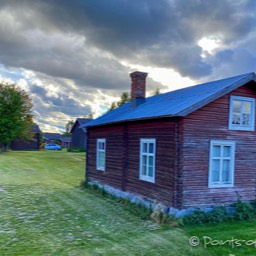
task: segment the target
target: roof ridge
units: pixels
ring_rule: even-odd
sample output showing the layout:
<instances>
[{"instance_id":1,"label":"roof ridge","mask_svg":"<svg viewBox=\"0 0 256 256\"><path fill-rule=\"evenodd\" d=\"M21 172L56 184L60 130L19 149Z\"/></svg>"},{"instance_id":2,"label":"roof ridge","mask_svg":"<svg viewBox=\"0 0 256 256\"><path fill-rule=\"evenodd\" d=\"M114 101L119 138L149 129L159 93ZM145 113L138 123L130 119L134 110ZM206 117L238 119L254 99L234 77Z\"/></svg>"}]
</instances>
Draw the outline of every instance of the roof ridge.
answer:
<instances>
[{"instance_id":1,"label":"roof ridge","mask_svg":"<svg viewBox=\"0 0 256 256\"><path fill-rule=\"evenodd\" d=\"M95 119L84 125L86 127L120 122L155 118L177 116L185 116L199 108L207 104L245 84L252 80L256 80L256 76L254 72L243 74L202 83L186 87L160 94L152 96L146 98L146 102L135 108L131 108L131 102L127 103L118 108Z\"/></svg>"}]
</instances>

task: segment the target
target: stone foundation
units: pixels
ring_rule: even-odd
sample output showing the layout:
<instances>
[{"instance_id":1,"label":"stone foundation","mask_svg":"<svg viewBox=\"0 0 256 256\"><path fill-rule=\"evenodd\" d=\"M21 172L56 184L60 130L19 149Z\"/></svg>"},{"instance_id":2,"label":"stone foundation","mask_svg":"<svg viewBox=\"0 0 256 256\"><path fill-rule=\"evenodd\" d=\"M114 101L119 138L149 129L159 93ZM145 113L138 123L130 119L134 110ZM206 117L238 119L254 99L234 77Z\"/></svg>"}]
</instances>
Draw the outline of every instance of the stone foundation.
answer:
<instances>
[{"instance_id":1,"label":"stone foundation","mask_svg":"<svg viewBox=\"0 0 256 256\"><path fill-rule=\"evenodd\" d=\"M94 180L87 183L91 185L96 185L100 188L105 190L108 193L115 196L115 197L120 198L127 199L133 203L137 204L138 205L142 205L152 210L153 211L157 209L166 214L174 216L178 218L179 218L192 213L195 209L195 208L182 209L180 210L173 207L168 206L164 205L159 202L150 200L150 199L141 196L130 192L125 192L105 184L103 184L99 182ZM210 210L210 208L208 208L204 210Z\"/></svg>"}]
</instances>

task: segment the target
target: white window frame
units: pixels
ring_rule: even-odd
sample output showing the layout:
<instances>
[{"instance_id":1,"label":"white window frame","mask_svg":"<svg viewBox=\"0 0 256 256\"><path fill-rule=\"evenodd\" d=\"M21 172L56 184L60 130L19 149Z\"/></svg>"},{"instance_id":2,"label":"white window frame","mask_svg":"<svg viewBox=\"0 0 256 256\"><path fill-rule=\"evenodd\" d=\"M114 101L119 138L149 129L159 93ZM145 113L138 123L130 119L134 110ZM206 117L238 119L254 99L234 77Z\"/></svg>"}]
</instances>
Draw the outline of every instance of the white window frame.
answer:
<instances>
[{"instance_id":1,"label":"white window frame","mask_svg":"<svg viewBox=\"0 0 256 256\"><path fill-rule=\"evenodd\" d=\"M156 152L156 140L154 139L140 139L140 180L146 181L148 182L155 183L155 170ZM153 143L153 153L145 152L143 152L143 145L145 144L149 145L150 144ZM149 176L149 157L153 157L153 171L152 171L153 176ZM147 165L146 169L147 175L143 175L143 156L146 156L147 160Z\"/></svg>"},{"instance_id":2,"label":"white window frame","mask_svg":"<svg viewBox=\"0 0 256 256\"><path fill-rule=\"evenodd\" d=\"M97 147L96 166L97 170L101 171L105 171L106 165L106 139L100 138L102 139L97 139ZM101 160L100 162L99 158L100 160L100 156L101 154L99 153L104 153L104 162L103 160L104 165L100 165ZM104 143L104 149L101 149L100 146L101 143Z\"/></svg>"},{"instance_id":3,"label":"white window frame","mask_svg":"<svg viewBox=\"0 0 256 256\"><path fill-rule=\"evenodd\" d=\"M235 159L235 142L233 141L219 140L212 140L210 143L210 149L209 168L209 174L208 187L211 188L218 188L233 187L234 185L234 179ZM223 160L229 160L230 162L230 182L226 183L222 181L223 167ZM213 177L213 160L220 160L220 181L218 182L214 182L212 181ZM221 152L219 157L215 157L213 154L213 147L215 146L220 146L221 148ZM223 147L225 146L229 146L230 148L230 156L223 156Z\"/></svg>"},{"instance_id":4,"label":"white window frame","mask_svg":"<svg viewBox=\"0 0 256 256\"><path fill-rule=\"evenodd\" d=\"M253 98L237 96L232 96L230 97L230 101L229 120L229 129L232 130L239 130L250 131L254 131L255 127L255 99ZM232 122L233 120L233 102L235 101L245 102L249 102L251 103L250 116L250 125L233 124ZM243 103L240 111L240 115L243 114Z\"/></svg>"}]
</instances>

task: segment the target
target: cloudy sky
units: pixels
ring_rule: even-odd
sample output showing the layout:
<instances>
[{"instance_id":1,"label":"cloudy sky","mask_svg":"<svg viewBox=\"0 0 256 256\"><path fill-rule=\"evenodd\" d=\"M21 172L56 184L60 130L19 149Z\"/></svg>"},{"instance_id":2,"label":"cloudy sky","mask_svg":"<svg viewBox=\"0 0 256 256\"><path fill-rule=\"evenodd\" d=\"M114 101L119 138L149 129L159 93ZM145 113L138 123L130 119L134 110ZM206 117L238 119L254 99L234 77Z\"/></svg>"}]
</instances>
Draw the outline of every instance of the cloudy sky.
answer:
<instances>
[{"instance_id":1,"label":"cloudy sky","mask_svg":"<svg viewBox=\"0 0 256 256\"><path fill-rule=\"evenodd\" d=\"M117 101L122 92L130 92L130 80L129 73L135 70L148 72L147 89L149 95L157 88L164 92L198 83L256 71L256 0L250 0L71 0L0 0L0 82L14 82L29 93L33 101L34 109L34 118L42 130L50 132L63 131L66 123L70 120L85 116L91 113L96 117L103 113L110 105L112 101Z\"/></svg>"}]
</instances>

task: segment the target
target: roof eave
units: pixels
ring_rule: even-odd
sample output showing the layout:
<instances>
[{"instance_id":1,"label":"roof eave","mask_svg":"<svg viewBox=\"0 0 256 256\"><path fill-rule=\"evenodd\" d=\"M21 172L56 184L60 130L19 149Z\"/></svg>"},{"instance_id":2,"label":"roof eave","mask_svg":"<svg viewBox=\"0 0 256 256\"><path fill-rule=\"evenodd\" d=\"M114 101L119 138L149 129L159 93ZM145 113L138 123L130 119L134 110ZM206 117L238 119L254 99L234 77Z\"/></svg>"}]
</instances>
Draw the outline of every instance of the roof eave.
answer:
<instances>
[{"instance_id":1,"label":"roof eave","mask_svg":"<svg viewBox=\"0 0 256 256\"><path fill-rule=\"evenodd\" d=\"M122 120L118 121L108 122L100 124L93 125L87 126L86 127L86 128L97 127L105 126L115 124L129 123L132 122L148 120L154 119L158 119L169 118L176 117L179 115L164 115L162 116L158 116L148 117L132 119Z\"/></svg>"},{"instance_id":2,"label":"roof eave","mask_svg":"<svg viewBox=\"0 0 256 256\"><path fill-rule=\"evenodd\" d=\"M221 90L217 93L213 95L210 96L194 105L189 107L178 113L176 114L179 116L186 116L204 106L223 96L240 87L251 81L252 81L256 82L256 75L253 73L249 76L240 80L237 82Z\"/></svg>"}]
</instances>

